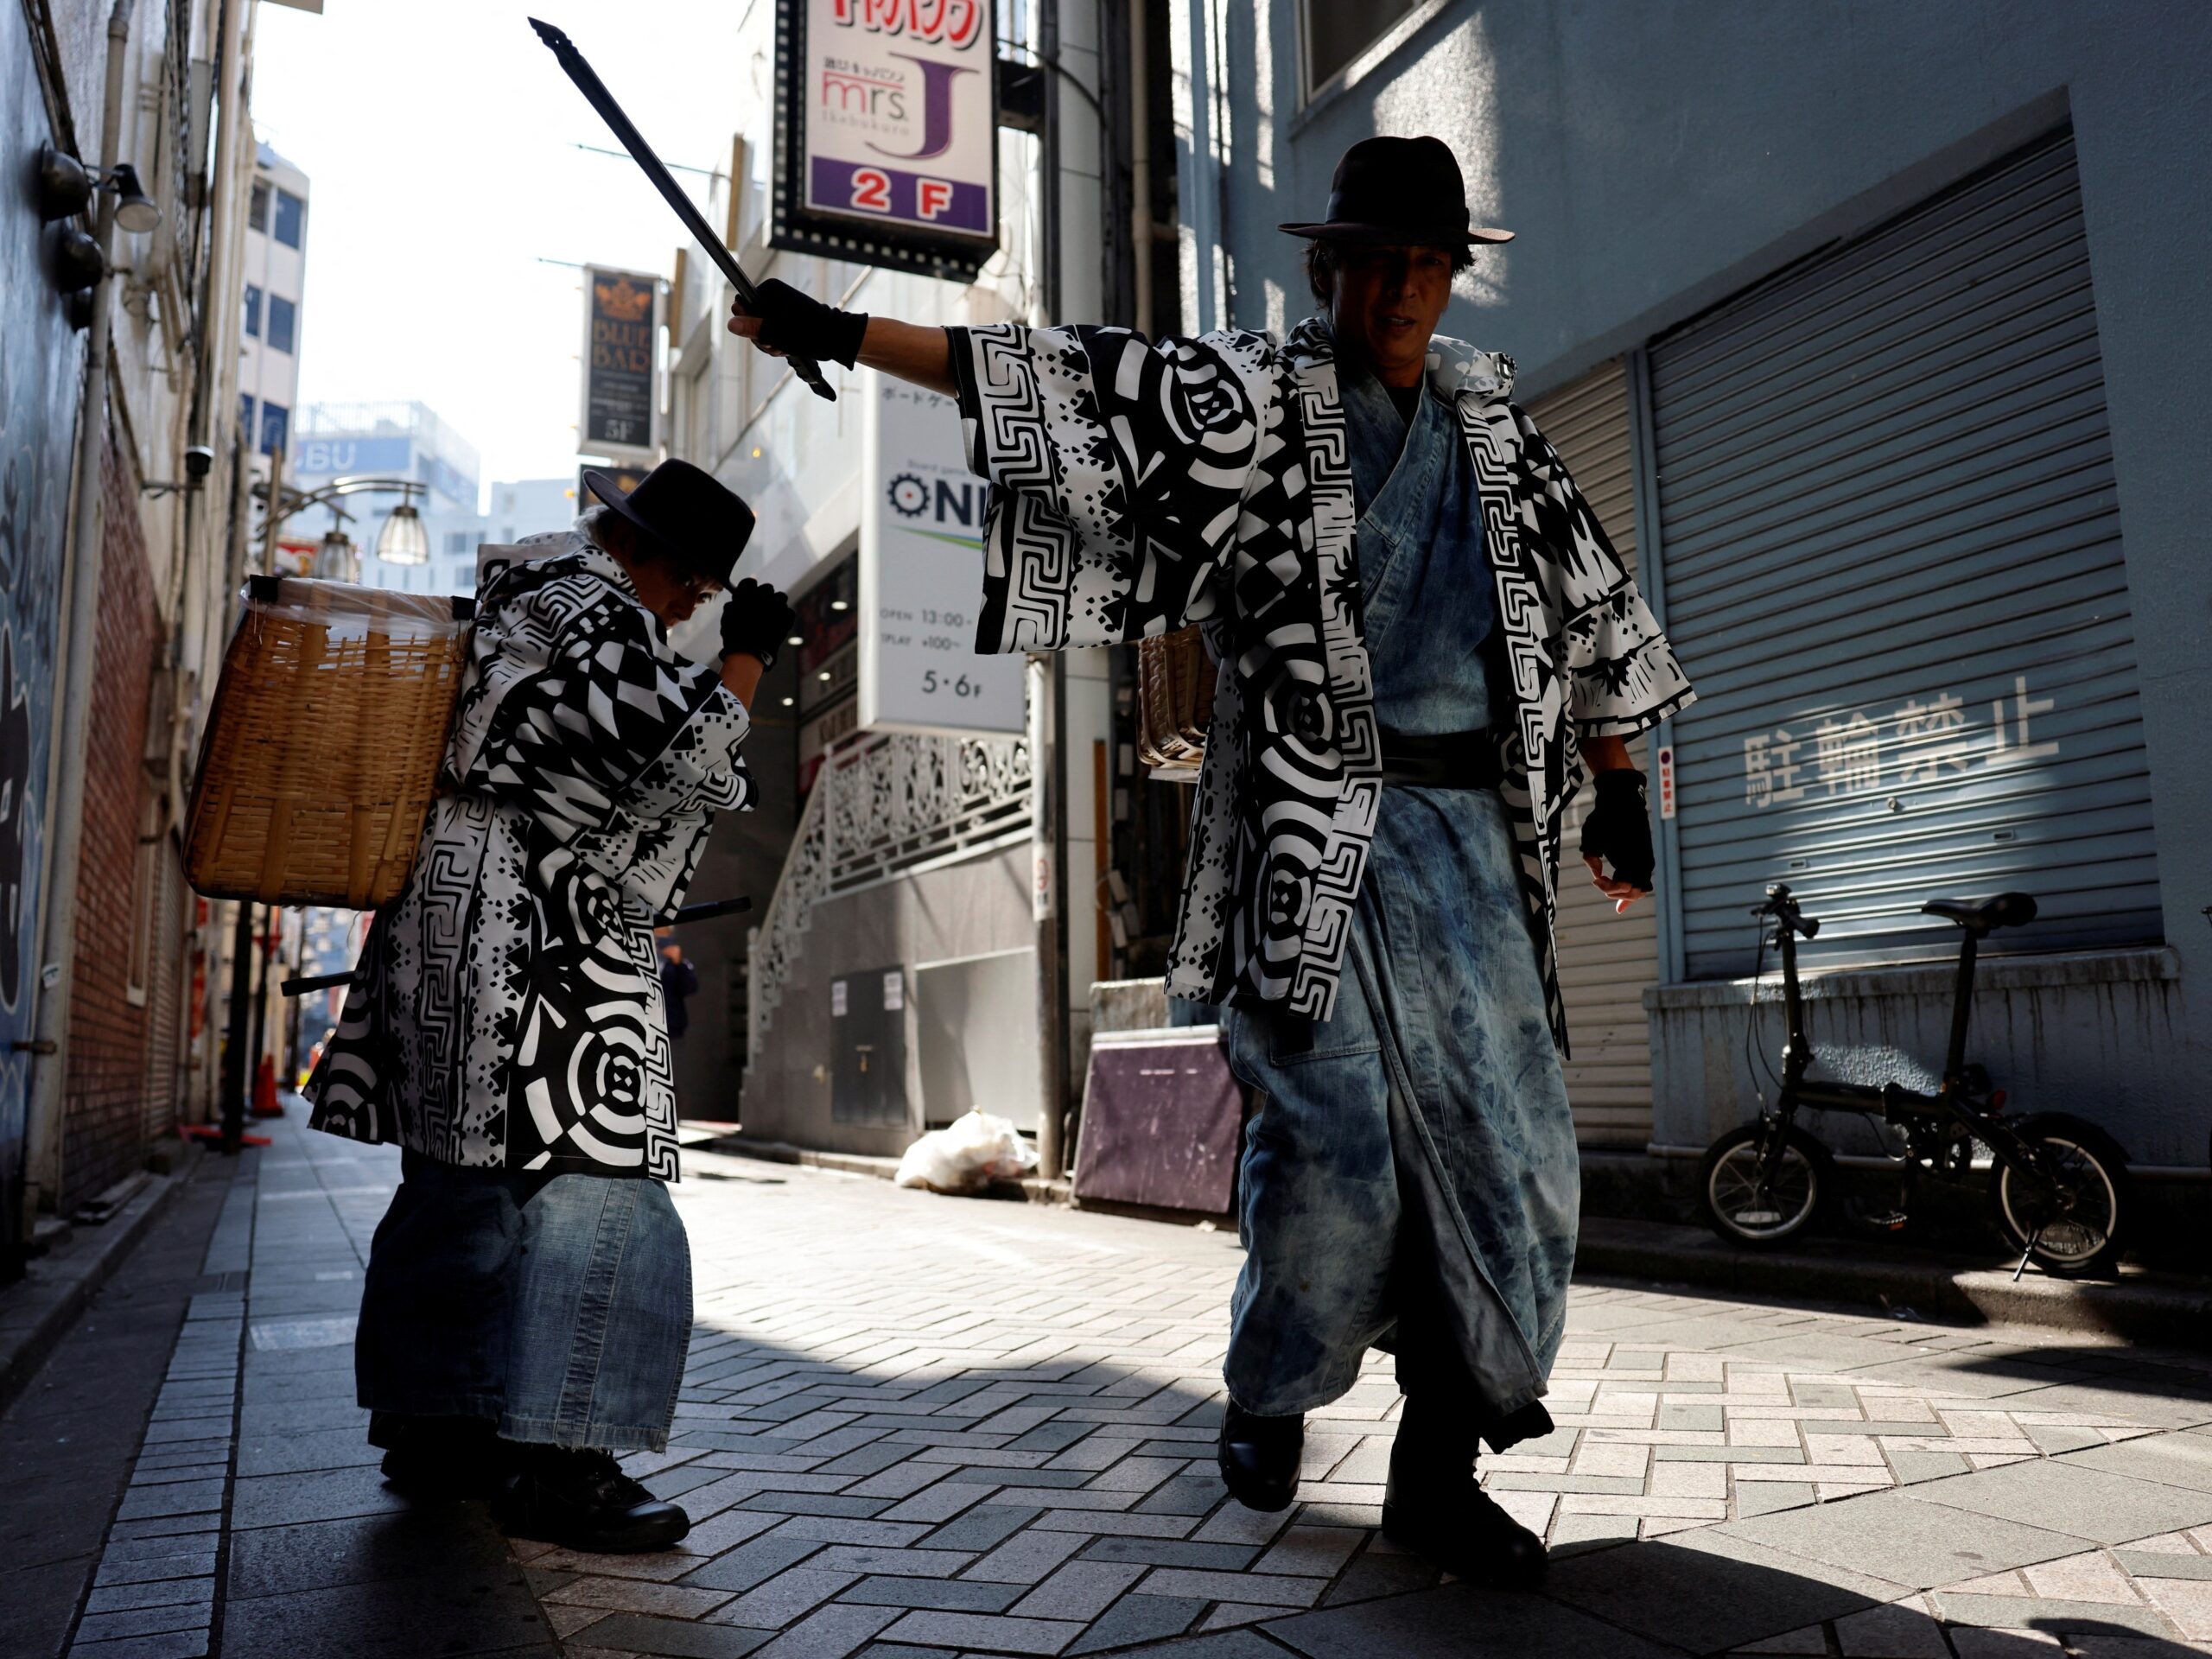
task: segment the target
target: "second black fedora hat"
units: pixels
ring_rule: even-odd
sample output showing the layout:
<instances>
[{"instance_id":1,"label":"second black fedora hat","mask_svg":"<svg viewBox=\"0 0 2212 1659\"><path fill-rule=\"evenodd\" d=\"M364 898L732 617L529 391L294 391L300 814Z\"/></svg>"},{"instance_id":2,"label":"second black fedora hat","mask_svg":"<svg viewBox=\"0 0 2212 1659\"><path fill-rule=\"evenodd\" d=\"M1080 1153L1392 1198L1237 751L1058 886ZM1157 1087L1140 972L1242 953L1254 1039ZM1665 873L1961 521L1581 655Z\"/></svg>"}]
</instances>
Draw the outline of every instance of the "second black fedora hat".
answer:
<instances>
[{"instance_id":1,"label":"second black fedora hat","mask_svg":"<svg viewBox=\"0 0 2212 1659\"><path fill-rule=\"evenodd\" d=\"M743 499L699 467L677 459L659 464L626 494L609 474L590 469L583 474L585 486L611 510L635 526L655 552L727 584L755 526L755 515Z\"/></svg>"}]
</instances>

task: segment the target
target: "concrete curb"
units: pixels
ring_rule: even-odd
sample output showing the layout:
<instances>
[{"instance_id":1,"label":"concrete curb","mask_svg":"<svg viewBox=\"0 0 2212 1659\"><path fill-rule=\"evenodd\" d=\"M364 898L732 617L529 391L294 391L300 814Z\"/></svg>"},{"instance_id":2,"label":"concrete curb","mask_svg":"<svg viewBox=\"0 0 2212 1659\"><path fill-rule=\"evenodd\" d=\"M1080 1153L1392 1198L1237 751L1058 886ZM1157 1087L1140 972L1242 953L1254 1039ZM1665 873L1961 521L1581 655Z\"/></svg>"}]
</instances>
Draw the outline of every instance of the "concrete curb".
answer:
<instances>
[{"instance_id":1,"label":"concrete curb","mask_svg":"<svg viewBox=\"0 0 2212 1659\"><path fill-rule=\"evenodd\" d=\"M817 1150L781 1142L753 1141L739 1136L726 1136L695 1142L684 1148L776 1163L822 1168L893 1182L900 1160L895 1158ZM974 1197L1000 1199L1020 1198L1029 1202L1065 1204L1071 1201L1070 1182L1066 1177L1050 1182L1033 1177L1019 1181L1000 1181Z\"/></svg>"},{"instance_id":2,"label":"concrete curb","mask_svg":"<svg viewBox=\"0 0 2212 1659\"><path fill-rule=\"evenodd\" d=\"M1880 1308L1896 1316L2035 1326L2178 1348L2212 1350L2212 1283L2176 1274L2130 1274L2118 1281L2069 1281L2031 1271L2014 1283L2010 1267L1994 1269L1923 1252L1816 1243L1783 1253L1732 1248L1701 1228L1585 1217L1578 1250L1576 1278L1694 1287Z\"/></svg>"},{"instance_id":3,"label":"concrete curb","mask_svg":"<svg viewBox=\"0 0 2212 1659\"><path fill-rule=\"evenodd\" d=\"M29 1263L23 1280L0 1290L0 1411L9 1408L82 1313L177 1194L197 1166L197 1156L188 1156L175 1171L157 1174L118 1213L99 1226L73 1229L66 1246Z\"/></svg>"}]
</instances>

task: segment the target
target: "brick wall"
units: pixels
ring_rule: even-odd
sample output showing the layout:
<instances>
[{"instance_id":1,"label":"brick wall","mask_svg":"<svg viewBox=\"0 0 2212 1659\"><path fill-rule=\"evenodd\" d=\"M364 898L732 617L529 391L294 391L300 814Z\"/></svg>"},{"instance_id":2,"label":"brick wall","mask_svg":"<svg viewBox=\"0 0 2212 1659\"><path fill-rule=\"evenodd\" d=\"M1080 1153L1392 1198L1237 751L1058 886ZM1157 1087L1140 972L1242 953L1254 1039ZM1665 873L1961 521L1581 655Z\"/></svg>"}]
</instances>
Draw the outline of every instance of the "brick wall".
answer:
<instances>
[{"instance_id":1,"label":"brick wall","mask_svg":"<svg viewBox=\"0 0 2212 1659\"><path fill-rule=\"evenodd\" d=\"M140 846L149 785L142 759L158 637L158 618L132 472L111 443L104 472L104 539L72 994L60 1209L64 1212L143 1165L149 1118L149 1007L130 996L133 948L155 893L146 891ZM168 970L157 948L147 975Z\"/></svg>"}]
</instances>

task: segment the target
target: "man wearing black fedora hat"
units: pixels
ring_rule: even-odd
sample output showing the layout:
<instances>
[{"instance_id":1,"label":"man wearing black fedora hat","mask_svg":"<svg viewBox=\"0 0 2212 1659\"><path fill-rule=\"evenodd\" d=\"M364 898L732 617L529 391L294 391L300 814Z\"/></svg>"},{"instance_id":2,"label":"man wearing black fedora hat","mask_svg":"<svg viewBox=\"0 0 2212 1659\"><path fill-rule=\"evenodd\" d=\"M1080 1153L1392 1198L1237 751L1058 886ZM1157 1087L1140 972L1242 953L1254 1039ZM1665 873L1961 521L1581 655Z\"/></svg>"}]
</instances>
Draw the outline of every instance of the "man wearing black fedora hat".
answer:
<instances>
[{"instance_id":1,"label":"man wearing black fedora hat","mask_svg":"<svg viewBox=\"0 0 2212 1659\"><path fill-rule=\"evenodd\" d=\"M753 790L739 754L755 688L792 624L784 596L753 580L728 586L754 520L742 500L696 467L670 461L626 494L603 473L585 475L599 502L569 531L528 537L531 554L486 582L435 801L407 887L375 917L339 1027L308 1088L315 1128L403 1147L403 1180L372 1244L357 1338L357 1392L391 1481L413 1496L494 1496L511 1530L597 1552L664 1548L685 1534L689 1517L622 1473L615 1454L665 1446L691 1328L689 1245L664 1185L678 1173L670 1037L653 931L681 906L716 810L747 807ZM694 664L671 649L666 631L727 588L718 664Z\"/></svg>"},{"instance_id":2,"label":"man wearing black fedora hat","mask_svg":"<svg viewBox=\"0 0 2212 1659\"><path fill-rule=\"evenodd\" d=\"M730 327L771 350L865 364L957 396L973 468L993 482L978 649L1033 651L1125 642L1199 622L1221 666L1168 990L1223 1008L1231 1065L1264 1098L1249 1129L1240 1191L1246 1259L1233 1300L1218 1463L1230 1493L1252 1508L1281 1510L1295 1497L1304 1414L1348 1391L1371 1346L1390 1349L1404 1397L1382 1515L1385 1535L1460 1575L1525 1585L1543 1570L1543 1545L1479 1486L1475 1459L1551 1432L1541 1396L1563 1332L1579 1194L1579 1161L1560 1063L1567 1039L1552 936L1564 812L1587 776L1596 784L1580 849L1596 883L1623 911L1653 884L1650 824L1626 741L1691 699L1688 679L1559 457L1511 397L1512 362L1436 334L1457 273L1510 233L1472 226L1457 160L1427 137L1365 139L1341 159L1325 219L1281 227L1302 240L1317 311L1282 340L1242 329L1156 342L1111 327L928 329L836 310L772 282Z\"/></svg>"}]
</instances>

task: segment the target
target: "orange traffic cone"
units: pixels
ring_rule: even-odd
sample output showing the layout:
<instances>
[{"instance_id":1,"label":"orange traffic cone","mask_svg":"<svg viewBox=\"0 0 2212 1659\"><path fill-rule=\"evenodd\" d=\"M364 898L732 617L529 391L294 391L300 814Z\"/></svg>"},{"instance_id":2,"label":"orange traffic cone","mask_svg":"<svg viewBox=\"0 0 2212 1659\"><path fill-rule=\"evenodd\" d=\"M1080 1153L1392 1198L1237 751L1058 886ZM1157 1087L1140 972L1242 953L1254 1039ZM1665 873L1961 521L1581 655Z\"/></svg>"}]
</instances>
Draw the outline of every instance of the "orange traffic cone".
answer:
<instances>
[{"instance_id":1,"label":"orange traffic cone","mask_svg":"<svg viewBox=\"0 0 2212 1659\"><path fill-rule=\"evenodd\" d=\"M253 1099L252 1115L257 1117L283 1116L283 1109L277 1099L276 1068L273 1058L264 1055L261 1059L257 1074Z\"/></svg>"}]
</instances>

